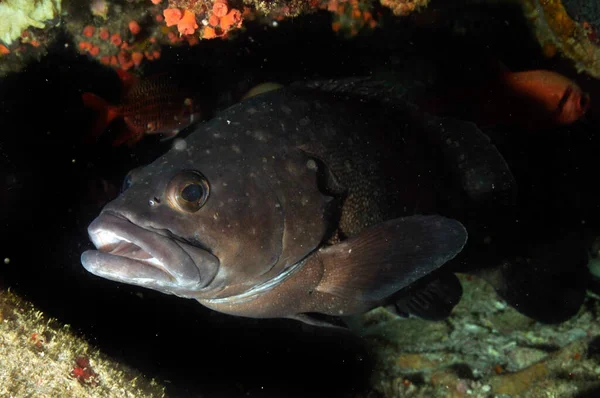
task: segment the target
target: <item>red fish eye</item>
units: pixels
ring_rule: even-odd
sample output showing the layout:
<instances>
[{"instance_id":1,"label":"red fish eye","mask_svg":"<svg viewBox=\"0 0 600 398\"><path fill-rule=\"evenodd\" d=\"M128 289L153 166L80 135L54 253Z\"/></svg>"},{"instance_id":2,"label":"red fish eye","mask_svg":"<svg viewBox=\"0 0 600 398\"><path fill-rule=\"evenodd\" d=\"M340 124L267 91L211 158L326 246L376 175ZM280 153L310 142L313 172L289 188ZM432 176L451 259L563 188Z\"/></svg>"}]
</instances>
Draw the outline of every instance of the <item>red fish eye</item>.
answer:
<instances>
[{"instance_id":1,"label":"red fish eye","mask_svg":"<svg viewBox=\"0 0 600 398\"><path fill-rule=\"evenodd\" d=\"M182 171L173 177L167 187L167 196L171 205L179 210L192 213L198 211L207 201L209 194L209 187L208 182L203 175L195 171Z\"/></svg>"}]
</instances>

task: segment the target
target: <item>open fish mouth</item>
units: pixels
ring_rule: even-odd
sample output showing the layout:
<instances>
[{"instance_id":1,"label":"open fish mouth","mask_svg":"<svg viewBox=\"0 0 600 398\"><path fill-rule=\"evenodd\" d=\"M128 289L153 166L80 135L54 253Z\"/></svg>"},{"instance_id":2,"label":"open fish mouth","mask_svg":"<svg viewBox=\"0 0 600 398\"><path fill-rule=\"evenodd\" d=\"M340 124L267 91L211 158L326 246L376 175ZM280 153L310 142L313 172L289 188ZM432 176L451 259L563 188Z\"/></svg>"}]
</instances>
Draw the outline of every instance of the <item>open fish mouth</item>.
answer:
<instances>
[{"instance_id":1,"label":"open fish mouth","mask_svg":"<svg viewBox=\"0 0 600 398\"><path fill-rule=\"evenodd\" d=\"M88 233L97 250L88 250L82 254L81 261L84 268L95 275L118 282L127 283L191 298L197 292L208 286L215 276L219 267L219 260L207 251L139 226L122 216L104 211L100 216L93 221L88 228Z\"/></svg>"}]
</instances>

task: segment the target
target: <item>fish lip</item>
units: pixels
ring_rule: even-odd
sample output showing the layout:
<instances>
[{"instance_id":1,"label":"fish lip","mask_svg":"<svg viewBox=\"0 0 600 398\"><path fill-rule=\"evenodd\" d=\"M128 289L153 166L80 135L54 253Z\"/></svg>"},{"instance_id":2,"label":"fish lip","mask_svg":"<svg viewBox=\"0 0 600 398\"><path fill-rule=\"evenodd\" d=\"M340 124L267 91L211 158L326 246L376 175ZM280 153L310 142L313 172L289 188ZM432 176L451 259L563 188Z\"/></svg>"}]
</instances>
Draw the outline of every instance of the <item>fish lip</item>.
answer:
<instances>
[{"instance_id":1,"label":"fish lip","mask_svg":"<svg viewBox=\"0 0 600 398\"><path fill-rule=\"evenodd\" d=\"M137 285L185 297L193 297L195 293L201 291L211 285L216 276L219 266L219 259L207 251L138 225L122 214L111 211L104 211L88 226L88 233L97 250L90 250L83 253L80 259L84 268L95 275L119 282Z\"/></svg>"}]
</instances>

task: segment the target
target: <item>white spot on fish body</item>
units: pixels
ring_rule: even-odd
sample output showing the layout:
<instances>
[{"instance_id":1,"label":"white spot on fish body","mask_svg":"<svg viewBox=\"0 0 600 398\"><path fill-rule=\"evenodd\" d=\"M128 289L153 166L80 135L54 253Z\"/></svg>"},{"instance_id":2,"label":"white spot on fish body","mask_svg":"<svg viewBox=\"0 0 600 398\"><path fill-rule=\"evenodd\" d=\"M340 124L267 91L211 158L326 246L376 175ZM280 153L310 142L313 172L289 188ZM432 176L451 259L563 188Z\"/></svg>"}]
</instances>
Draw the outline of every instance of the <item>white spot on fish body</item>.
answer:
<instances>
[{"instance_id":1,"label":"white spot on fish body","mask_svg":"<svg viewBox=\"0 0 600 398\"><path fill-rule=\"evenodd\" d=\"M252 115L256 113L257 112L256 108L250 107L252 108L248 108L247 110L247 114L248 113Z\"/></svg>"},{"instance_id":2,"label":"white spot on fish body","mask_svg":"<svg viewBox=\"0 0 600 398\"><path fill-rule=\"evenodd\" d=\"M282 104L281 109L284 113L288 115L292 113L292 109L285 105L283 105Z\"/></svg>"},{"instance_id":3,"label":"white spot on fish body","mask_svg":"<svg viewBox=\"0 0 600 398\"><path fill-rule=\"evenodd\" d=\"M231 123L231 121L230 120L226 120L227 124L230 125Z\"/></svg>"},{"instance_id":4,"label":"white spot on fish body","mask_svg":"<svg viewBox=\"0 0 600 398\"><path fill-rule=\"evenodd\" d=\"M187 144L185 140L180 138L176 138L173 143L173 149L177 150L178 151L182 151L186 149L187 148Z\"/></svg>"},{"instance_id":5,"label":"white spot on fish body","mask_svg":"<svg viewBox=\"0 0 600 398\"><path fill-rule=\"evenodd\" d=\"M306 164L306 165L309 170L316 171L318 170L317 164L313 159L309 159Z\"/></svg>"}]
</instances>

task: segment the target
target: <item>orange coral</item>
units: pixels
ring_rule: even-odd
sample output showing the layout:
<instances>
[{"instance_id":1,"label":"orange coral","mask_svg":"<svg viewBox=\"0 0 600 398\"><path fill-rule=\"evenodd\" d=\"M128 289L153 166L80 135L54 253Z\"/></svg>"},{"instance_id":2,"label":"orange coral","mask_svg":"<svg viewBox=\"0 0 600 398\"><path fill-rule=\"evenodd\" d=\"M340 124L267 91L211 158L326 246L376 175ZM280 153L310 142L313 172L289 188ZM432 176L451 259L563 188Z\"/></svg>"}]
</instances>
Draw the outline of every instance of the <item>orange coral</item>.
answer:
<instances>
[{"instance_id":1,"label":"orange coral","mask_svg":"<svg viewBox=\"0 0 600 398\"><path fill-rule=\"evenodd\" d=\"M80 43L79 41L79 46L80 50L89 51L93 47L92 43L85 41L81 41Z\"/></svg>"},{"instance_id":2,"label":"orange coral","mask_svg":"<svg viewBox=\"0 0 600 398\"><path fill-rule=\"evenodd\" d=\"M102 40L108 40L110 36L110 34L107 28L101 28L100 31L99 35Z\"/></svg>"},{"instance_id":3,"label":"orange coral","mask_svg":"<svg viewBox=\"0 0 600 398\"><path fill-rule=\"evenodd\" d=\"M353 36L359 33L359 31L368 27L372 29L376 27L377 23L371 10L373 5L363 0L326 0L320 4L319 8L328 10L334 13L332 24L332 30L338 33ZM380 0L380 2L392 2L400 4L404 4L408 3L413 4L416 8L420 4L430 0Z\"/></svg>"},{"instance_id":4,"label":"orange coral","mask_svg":"<svg viewBox=\"0 0 600 398\"><path fill-rule=\"evenodd\" d=\"M110 38L111 43L116 46L117 46L121 45L122 41L122 39L119 33L114 33Z\"/></svg>"},{"instance_id":5,"label":"orange coral","mask_svg":"<svg viewBox=\"0 0 600 398\"><path fill-rule=\"evenodd\" d=\"M166 25L169 27L175 25L177 25L180 20L181 20L183 16L183 12L180 9L176 8L168 8L163 11L163 15L165 19Z\"/></svg>"},{"instance_id":6,"label":"orange coral","mask_svg":"<svg viewBox=\"0 0 600 398\"><path fill-rule=\"evenodd\" d=\"M211 39L217 37L215 30L215 29L209 26L206 26L204 29L203 34L203 38L206 39Z\"/></svg>"},{"instance_id":7,"label":"orange coral","mask_svg":"<svg viewBox=\"0 0 600 398\"><path fill-rule=\"evenodd\" d=\"M0 53L1 55L5 55L10 53L10 50L4 45L0 44Z\"/></svg>"},{"instance_id":8,"label":"orange coral","mask_svg":"<svg viewBox=\"0 0 600 398\"><path fill-rule=\"evenodd\" d=\"M88 25L84 27L83 31L83 35L87 37L92 37L95 31L95 27L92 25Z\"/></svg>"},{"instance_id":9,"label":"orange coral","mask_svg":"<svg viewBox=\"0 0 600 398\"><path fill-rule=\"evenodd\" d=\"M189 45L192 46L197 45L199 42L199 40L197 36L195 35L189 35L185 37Z\"/></svg>"},{"instance_id":10,"label":"orange coral","mask_svg":"<svg viewBox=\"0 0 600 398\"><path fill-rule=\"evenodd\" d=\"M427 6L430 0L380 0L380 4L391 9L395 16L406 16Z\"/></svg>"},{"instance_id":11,"label":"orange coral","mask_svg":"<svg viewBox=\"0 0 600 398\"><path fill-rule=\"evenodd\" d=\"M141 63L144 57L144 56L142 53L138 52L133 52L131 56L131 58L135 66L139 66Z\"/></svg>"},{"instance_id":12,"label":"orange coral","mask_svg":"<svg viewBox=\"0 0 600 398\"><path fill-rule=\"evenodd\" d=\"M131 20L128 25L129 29L133 35L135 35L139 34L141 30L140 26L137 21L133 20Z\"/></svg>"},{"instance_id":13,"label":"orange coral","mask_svg":"<svg viewBox=\"0 0 600 398\"><path fill-rule=\"evenodd\" d=\"M182 35L193 34L198 27L196 21L195 14L188 10L185 10L183 16L177 24L178 30Z\"/></svg>"},{"instance_id":14,"label":"orange coral","mask_svg":"<svg viewBox=\"0 0 600 398\"><path fill-rule=\"evenodd\" d=\"M120 51L117 58L122 70L127 70L134 66L134 62L130 54L124 51Z\"/></svg>"},{"instance_id":15,"label":"orange coral","mask_svg":"<svg viewBox=\"0 0 600 398\"><path fill-rule=\"evenodd\" d=\"M240 27L242 20L242 15L240 11L236 9L232 9L231 11L220 20L220 26L225 32L229 30L234 26Z\"/></svg>"},{"instance_id":16,"label":"orange coral","mask_svg":"<svg viewBox=\"0 0 600 398\"><path fill-rule=\"evenodd\" d=\"M215 15L211 15L208 21L209 25L214 26L215 26L219 25L220 19Z\"/></svg>"},{"instance_id":17,"label":"orange coral","mask_svg":"<svg viewBox=\"0 0 600 398\"><path fill-rule=\"evenodd\" d=\"M220 18L226 16L229 10L228 7L226 0L216 0L213 6L212 10L213 14Z\"/></svg>"},{"instance_id":18,"label":"orange coral","mask_svg":"<svg viewBox=\"0 0 600 398\"><path fill-rule=\"evenodd\" d=\"M170 41L170 42L174 44L179 42L182 40L176 33L172 32L168 32L167 36Z\"/></svg>"}]
</instances>

